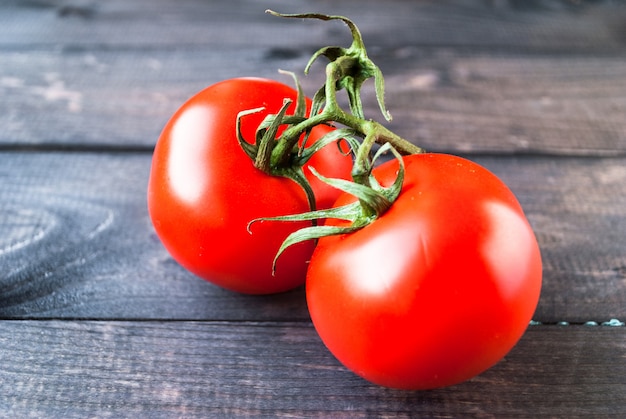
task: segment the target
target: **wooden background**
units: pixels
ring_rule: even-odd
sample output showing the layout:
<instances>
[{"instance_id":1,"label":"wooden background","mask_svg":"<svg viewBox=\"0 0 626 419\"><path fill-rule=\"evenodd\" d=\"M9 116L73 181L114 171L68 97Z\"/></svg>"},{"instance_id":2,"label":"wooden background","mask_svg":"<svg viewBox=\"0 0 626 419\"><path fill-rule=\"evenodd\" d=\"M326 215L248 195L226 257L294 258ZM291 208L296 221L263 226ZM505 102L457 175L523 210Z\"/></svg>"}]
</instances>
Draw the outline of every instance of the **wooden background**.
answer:
<instances>
[{"instance_id":1,"label":"wooden background","mask_svg":"<svg viewBox=\"0 0 626 419\"><path fill-rule=\"evenodd\" d=\"M476 0L462 1L391 0L291 1L270 0L178 1L11 0L0 2L0 417L23 417L626 417L626 262L626 3L619 1ZM347 15L359 25L371 55L386 75L388 107L395 118L389 127L429 150L467 156L495 172L515 191L537 234L544 260L544 285L535 321L516 348L498 365L475 379L454 387L426 392L403 392L374 387L343 368L324 347L310 323L302 289L274 296L254 297L232 294L197 278L178 266L161 246L147 216L145 193L153 146L166 120L185 99L211 83L235 76L259 76L291 81L277 73L277 68L301 72L310 54L320 46L349 43L348 30L338 22L282 20L263 14L266 7L285 12L318 12ZM320 62L302 82L311 95L322 80ZM367 116L379 118L372 93L365 96Z\"/></svg>"}]
</instances>

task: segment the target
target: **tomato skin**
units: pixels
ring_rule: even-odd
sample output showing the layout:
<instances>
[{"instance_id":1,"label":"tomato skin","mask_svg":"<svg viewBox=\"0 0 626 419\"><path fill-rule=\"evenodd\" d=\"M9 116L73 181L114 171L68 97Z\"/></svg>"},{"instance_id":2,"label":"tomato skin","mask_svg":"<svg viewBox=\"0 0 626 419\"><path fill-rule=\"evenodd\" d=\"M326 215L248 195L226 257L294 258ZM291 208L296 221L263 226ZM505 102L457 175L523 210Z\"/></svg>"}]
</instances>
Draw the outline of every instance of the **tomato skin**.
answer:
<instances>
[{"instance_id":1,"label":"tomato skin","mask_svg":"<svg viewBox=\"0 0 626 419\"><path fill-rule=\"evenodd\" d=\"M246 229L252 219L306 212L309 208L303 189L291 180L267 175L254 167L252 161L241 148L236 137L236 118L240 111L265 106L265 111L243 117L241 125L244 139L254 141L256 128L268 113L278 113L284 98L296 99L296 90L275 81L253 78L224 80L201 91L185 102L164 127L154 151L148 188L148 209L155 229L164 246L176 261L193 273L224 288L247 294L267 294L285 291L303 284L306 274L307 263L313 250L313 243L304 243L287 250L277 264L276 274L272 277L272 262L280 245L286 236L295 230L310 224L296 223L259 222L251 226L252 235ZM327 176L349 178L352 162L332 144L314 155L308 164ZM339 193L312 176L305 166L305 174L310 176L318 207L325 208L331 205ZM329 127L321 126L315 128L308 142L312 142L329 131ZM293 113L293 103L287 114Z\"/></svg>"},{"instance_id":2,"label":"tomato skin","mask_svg":"<svg viewBox=\"0 0 626 419\"><path fill-rule=\"evenodd\" d=\"M481 373L502 359L517 342L527 328L538 302L542 278L541 256L534 234L515 196L497 177L479 165L458 157L441 154L424 154L405 157L406 175L401 195L391 209L370 225L352 234L320 238L310 263L306 287L307 301L314 326L328 349L348 368L371 382L387 387L417 390L454 385ZM398 164L394 159L373 171L382 184L391 184L396 177ZM335 206L343 205L355 199L349 195L341 195ZM326 223L341 226L340 220Z\"/></svg>"}]
</instances>

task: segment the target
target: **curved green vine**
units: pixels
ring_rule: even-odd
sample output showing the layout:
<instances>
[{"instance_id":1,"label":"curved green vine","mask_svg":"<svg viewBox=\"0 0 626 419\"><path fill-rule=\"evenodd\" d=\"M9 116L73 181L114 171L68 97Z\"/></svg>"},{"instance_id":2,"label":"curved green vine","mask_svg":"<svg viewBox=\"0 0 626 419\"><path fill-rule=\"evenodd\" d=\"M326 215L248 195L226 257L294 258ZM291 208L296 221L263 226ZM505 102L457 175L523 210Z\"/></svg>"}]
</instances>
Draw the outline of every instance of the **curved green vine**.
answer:
<instances>
[{"instance_id":1,"label":"curved green vine","mask_svg":"<svg viewBox=\"0 0 626 419\"><path fill-rule=\"evenodd\" d=\"M250 143L243 138L238 128L238 137L241 146L254 162L256 167L271 175L287 177L298 183L306 192L311 212L252 220L247 229L259 220L292 221L315 220L326 218L344 219L350 223L347 227L335 227L314 225L295 232L286 239L279 251L276 258L288 247L299 242L336 234L345 234L362 228L383 214L393 203L400 193L404 175L403 155L425 153L423 149L400 137L375 120L365 119L361 97L361 88L366 80L373 78L377 100L380 110L387 121L392 120L384 102L384 81L381 71L368 56L359 30L353 22L342 16L332 16L314 13L298 14L281 14L267 9L271 15L285 18L339 20L346 24L351 32L353 40L348 48L333 46L324 47L315 52L305 67L305 75L317 59L323 56L329 60L325 71L326 77L324 85L314 95L310 112L307 116L305 98L298 80L294 73L282 72L293 76L298 94L294 115L287 115L286 110L293 103L287 99L278 114L268 115L258 129L254 143ZM314 175L327 184L358 197L358 202L343 207L317 211L313 192L301 168L315 152L326 145L342 140L348 142L354 155L352 181L326 178L313 170ZM372 175L374 165L381 155L390 151L401 164L396 181L389 187L383 188ZM339 127L315 142L309 147L305 147L306 141L313 127L323 124ZM343 110L338 101L337 93L343 90L347 93L350 111ZM260 109L241 112L238 118L238 127L241 118ZM372 156L375 143L381 146L376 154ZM280 126L286 126L281 135L277 135Z\"/></svg>"}]
</instances>

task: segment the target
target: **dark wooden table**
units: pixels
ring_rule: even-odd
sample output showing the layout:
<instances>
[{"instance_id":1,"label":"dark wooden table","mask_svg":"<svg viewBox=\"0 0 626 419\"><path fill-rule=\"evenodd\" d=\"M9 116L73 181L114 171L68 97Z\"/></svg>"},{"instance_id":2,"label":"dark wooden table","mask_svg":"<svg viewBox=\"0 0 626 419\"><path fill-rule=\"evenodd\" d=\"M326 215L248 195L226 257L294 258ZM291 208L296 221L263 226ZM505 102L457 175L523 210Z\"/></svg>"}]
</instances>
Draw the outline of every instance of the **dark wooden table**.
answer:
<instances>
[{"instance_id":1,"label":"dark wooden table","mask_svg":"<svg viewBox=\"0 0 626 419\"><path fill-rule=\"evenodd\" d=\"M626 263L626 3L618 1L407 1L346 0L342 1L151 1L0 1L0 416L5 417L539 417L626 417ZM312 11L350 16L360 27L371 55L387 76L387 104L395 119L390 128L430 150L464 155L488 167L509 184L520 200L536 232L544 258L544 286L533 324L516 348L500 364L472 380L450 388L424 392L406 392L374 387L343 368L324 347L309 321L302 289L276 296L252 297L229 293L191 275L175 263L160 244L148 218L145 194L153 146L164 123L184 100L203 87L226 78L250 75L291 80L277 73L278 68L301 72L312 51L323 45L349 43L348 31L338 22L280 20L262 13L267 7L286 12ZM310 95L321 82L321 63L302 83ZM366 95L366 112L377 117L374 96Z\"/></svg>"}]
</instances>

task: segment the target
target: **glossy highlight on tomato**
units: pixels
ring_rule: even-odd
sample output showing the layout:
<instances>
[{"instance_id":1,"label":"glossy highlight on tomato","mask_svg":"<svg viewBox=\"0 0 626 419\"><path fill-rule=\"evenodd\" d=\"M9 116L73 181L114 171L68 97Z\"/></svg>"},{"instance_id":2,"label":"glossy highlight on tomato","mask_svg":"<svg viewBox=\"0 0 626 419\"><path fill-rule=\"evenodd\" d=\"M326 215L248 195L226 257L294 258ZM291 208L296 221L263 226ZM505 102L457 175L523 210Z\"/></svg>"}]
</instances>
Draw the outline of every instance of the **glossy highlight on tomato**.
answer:
<instances>
[{"instance_id":1,"label":"glossy highlight on tomato","mask_svg":"<svg viewBox=\"0 0 626 419\"><path fill-rule=\"evenodd\" d=\"M504 357L518 341L528 326L538 301L542 279L541 255L534 234L516 198L506 185L488 170L468 160L446 154L421 154L404 157L406 173L401 194L389 210L371 224L354 233L321 238L311 259L306 286L307 302L314 326L328 349L348 368L369 381L383 386L404 389L429 389L457 384L485 371ZM398 174L398 163L395 159L373 170L373 174L383 184L390 185ZM340 206L354 200L353 196L346 194L340 197L335 205ZM326 225L342 225L343 221L329 220Z\"/></svg>"},{"instance_id":2,"label":"glossy highlight on tomato","mask_svg":"<svg viewBox=\"0 0 626 419\"><path fill-rule=\"evenodd\" d=\"M303 284L309 259L313 249L313 243L306 243L290 248L276 266L276 274L272 276L272 262L281 243L288 234L310 224L300 223L258 222L251 227L251 235L247 230L248 223L255 219L302 212L310 209L303 189L292 180L268 175L254 167L252 160L244 153L237 140L236 120L239 112L265 106L265 111L242 117L241 130L246 141L254 141L256 129L267 114L277 114L286 98L296 101L297 91L276 81L256 78L238 78L217 83L199 92L182 105L165 126L159 138L154 151L148 188L148 209L156 232L165 247L176 261L193 273L224 288L247 294L267 294L285 291ZM328 176L349 178L352 165L351 157L341 153L336 145L330 144L314 155L307 164ZM310 179L318 208L328 208L340 193L313 177L305 165L304 172ZM312 132L309 145L331 130L329 126L316 126ZM286 113L294 113L293 103Z\"/></svg>"}]
</instances>

